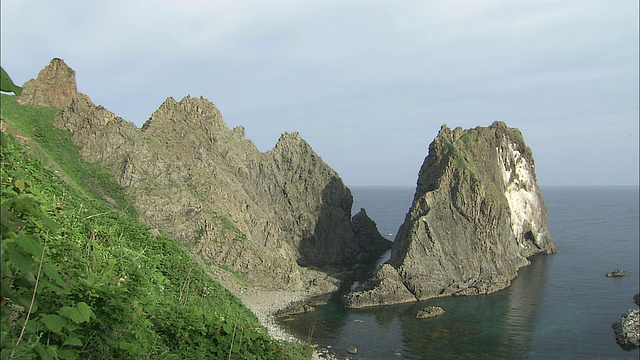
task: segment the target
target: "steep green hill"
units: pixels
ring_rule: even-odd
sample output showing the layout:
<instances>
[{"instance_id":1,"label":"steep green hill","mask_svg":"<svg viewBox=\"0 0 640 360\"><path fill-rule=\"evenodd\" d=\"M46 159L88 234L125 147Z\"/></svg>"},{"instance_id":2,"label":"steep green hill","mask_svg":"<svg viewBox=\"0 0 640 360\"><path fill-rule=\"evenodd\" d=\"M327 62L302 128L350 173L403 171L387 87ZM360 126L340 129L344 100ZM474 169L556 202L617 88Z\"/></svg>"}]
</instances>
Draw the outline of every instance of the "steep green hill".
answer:
<instances>
[{"instance_id":1,"label":"steep green hill","mask_svg":"<svg viewBox=\"0 0 640 360\"><path fill-rule=\"evenodd\" d=\"M100 165L83 162L68 133L53 127L52 122L59 110L17 104L14 97L3 94L1 100L2 137L1 142L1 185L2 189L1 228L2 249L1 358L41 358L206 359L305 359L306 348L302 345L279 342L271 339L252 313L232 294L208 276L183 245L150 229L138 221L138 214L130 199Z\"/></svg>"}]
</instances>

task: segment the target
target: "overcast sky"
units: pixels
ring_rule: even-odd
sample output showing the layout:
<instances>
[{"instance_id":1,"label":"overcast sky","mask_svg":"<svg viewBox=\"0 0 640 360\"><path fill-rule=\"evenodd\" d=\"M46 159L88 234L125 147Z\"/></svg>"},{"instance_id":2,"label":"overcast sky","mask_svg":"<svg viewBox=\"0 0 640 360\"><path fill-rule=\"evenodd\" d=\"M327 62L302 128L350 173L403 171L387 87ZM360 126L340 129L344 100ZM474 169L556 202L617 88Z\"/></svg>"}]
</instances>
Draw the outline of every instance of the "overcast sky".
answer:
<instances>
[{"instance_id":1,"label":"overcast sky","mask_svg":"<svg viewBox=\"0 0 640 360\"><path fill-rule=\"evenodd\" d=\"M244 125L247 135L263 152L272 148L282 132L298 131L348 185L392 185L415 186L418 171L441 125L469 128L501 120L521 130L535 157L539 185L638 185L639 143L639 20L638 0L496 1L292 1L97 1L1 0L1 65L19 85L32 78L55 57L61 58L77 72L78 90L119 116L141 126L167 97L202 96L217 104L228 126Z\"/></svg>"}]
</instances>

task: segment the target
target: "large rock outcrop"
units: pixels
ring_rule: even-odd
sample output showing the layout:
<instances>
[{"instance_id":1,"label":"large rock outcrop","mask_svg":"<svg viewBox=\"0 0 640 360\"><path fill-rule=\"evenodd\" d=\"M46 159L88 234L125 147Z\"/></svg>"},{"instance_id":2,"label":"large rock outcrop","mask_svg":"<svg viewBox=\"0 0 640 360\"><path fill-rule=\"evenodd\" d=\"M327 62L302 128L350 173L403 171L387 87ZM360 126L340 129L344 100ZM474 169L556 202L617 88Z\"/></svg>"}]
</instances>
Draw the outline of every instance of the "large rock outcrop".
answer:
<instances>
[{"instance_id":1,"label":"large rock outcrop","mask_svg":"<svg viewBox=\"0 0 640 360\"><path fill-rule=\"evenodd\" d=\"M63 59L55 58L51 60L50 64L41 71L36 79L32 79L28 81L23 85L21 95L16 99L20 103L43 107L63 108L71 104L73 98L82 98L89 100L87 96L77 91L76 74L74 70L67 66Z\"/></svg>"},{"instance_id":2,"label":"large rock outcrop","mask_svg":"<svg viewBox=\"0 0 640 360\"><path fill-rule=\"evenodd\" d=\"M636 309L632 309L624 313L618 321L612 324L616 337L616 341L622 348L630 350L634 348L640 347L640 310Z\"/></svg>"},{"instance_id":3,"label":"large rock outcrop","mask_svg":"<svg viewBox=\"0 0 640 360\"><path fill-rule=\"evenodd\" d=\"M553 254L556 250L546 225L547 217L545 205L536 181L534 161L531 150L527 147L519 130L507 127L503 122L497 122L486 128L480 127L467 130L457 128L453 131L444 125L430 146L429 153L421 167L412 206L395 239L390 260L386 266L395 270L395 274L384 276L377 274L360 288L342 298L348 307L360 307L398 302L390 291L401 286L411 293L414 301L444 296L486 294L505 288L517 274L518 269L529 264L528 257L538 253ZM400 301L408 301L405 295Z\"/></svg>"},{"instance_id":4,"label":"large rock outcrop","mask_svg":"<svg viewBox=\"0 0 640 360\"><path fill-rule=\"evenodd\" d=\"M141 129L100 106L96 106L83 94L70 92L70 101L59 102L52 96L43 97L52 101L40 101L38 96L27 97L29 93L40 94L42 89L71 88L67 83L75 82L74 72L56 59L38 78L27 84L24 96L27 103L63 108L62 114L56 120L56 126L69 132L86 160L100 163L110 169L117 182L129 190L145 220L182 242L190 244L193 251L213 263L212 271L228 270L242 278L246 278L256 286L272 289L303 290L322 292L336 289L337 280L318 268L328 265L352 263L372 252L366 239L356 239L351 220L352 195L335 171L329 167L297 133L284 133L271 151L260 152L252 142L245 138L243 127L229 128L214 104L203 98L186 97L179 101L169 98L155 111ZM381 246L373 236L371 242L375 248Z\"/></svg>"}]
</instances>

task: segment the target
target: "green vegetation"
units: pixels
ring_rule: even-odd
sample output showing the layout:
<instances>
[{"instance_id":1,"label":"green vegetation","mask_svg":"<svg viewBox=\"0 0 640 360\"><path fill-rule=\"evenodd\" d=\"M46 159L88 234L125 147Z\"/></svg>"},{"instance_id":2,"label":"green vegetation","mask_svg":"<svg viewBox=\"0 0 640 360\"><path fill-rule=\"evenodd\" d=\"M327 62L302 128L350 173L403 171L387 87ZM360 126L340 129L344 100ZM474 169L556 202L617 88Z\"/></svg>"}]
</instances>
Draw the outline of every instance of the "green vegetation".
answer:
<instances>
[{"instance_id":1,"label":"green vegetation","mask_svg":"<svg viewBox=\"0 0 640 360\"><path fill-rule=\"evenodd\" d=\"M137 214L129 197L99 165L84 163L66 132L54 128L52 122L59 110L17 105L13 97L2 95L3 129L1 140L1 188L2 192L1 225L1 359L43 358L48 359L105 358L138 359L305 359L305 346L272 340L252 313L234 296L206 274L205 270L192 257L183 245L165 236L153 237L148 226L136 221Z\"/></svg>"},{"instance_id":2,"label":"green vegetation","mask_svg":"<svg viewBox=\"0 0 640 360\"><path fill-rule=\"evenodd\" d=\"M85 162L80 155L78 147L72 142L70 133L53 126L53 119L62 111L52 108L39 108L21 105L16 102L15 97L2 94L2 118L18 128L23 135L34 141L31 146L40 149L40 155L47 159L47 163L61 173L66 181L72 184L75 189L98 200L106 201L114 204L117 209L125 211L133 217L137 217L137 212L133 204L132 198L126 194L111 175L101 165Z\"/></svg>"},{"instance_id":3,"label":"green vegetation","mask_svg":"<svg viewBox=\"0 0 640 360\"><path fill-rule=\"evenodd\" d=\"M14 83L6 71L1 67L0 68L0 91L7 92L12 92L19 96L20 96L22 92L22 88L14 84Z\"/></svg>"}]
</instances>

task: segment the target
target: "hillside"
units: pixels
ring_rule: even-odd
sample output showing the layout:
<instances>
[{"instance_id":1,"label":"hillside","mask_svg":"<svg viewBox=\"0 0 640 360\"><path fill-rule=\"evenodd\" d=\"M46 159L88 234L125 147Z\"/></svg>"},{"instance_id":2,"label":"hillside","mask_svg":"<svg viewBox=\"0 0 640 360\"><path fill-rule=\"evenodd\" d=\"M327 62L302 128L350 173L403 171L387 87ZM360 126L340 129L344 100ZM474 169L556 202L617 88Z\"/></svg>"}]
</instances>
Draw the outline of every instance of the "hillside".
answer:
<instances>
[{"instance_id":1,"label":"hillside","mask_svg":"<svg viewBox=\"0 0 640 360\"><path fill-rule=\"evenodd\" d=\"M135 199L114 180L110 169L84 161L69 132L54 127L54 119L63 112L59 109L18 104L15 97L2 94L1 100L2 260L2 358L110 358L133 359L154 358L181 359L185 358L282 359L305 359L307 350L303 345L274 341L241 301L209 276L198 257L191 255L189 246L176 241L154 227L137 221L145 218L136 207Z\"/></svg>"},{"instance_id":2,"label":"hillside","mask_svg":"<svg viewBox=\"0 0 640 360\"><path fill-rule=\"evenodd\" d=\"M75 72L60 59L54 59L39 74L37 78L26 82L18 102L38 106L52 106L62 110L54 122L55 127L69 132L83 159L104 166L115 180L131 197L141 219L190 247L192 251L214 265L210 268L222 279L242 278L251 288L275 291L296 291L316 294L336 290L340 280L341 266L358 262L391 247L391 242L381 238L377 232L356 238L351 216L352 194L337 175L298 133L284 133L272 150L262 152L245 136L243 127L228 128L215 104L206 99L187 96L179 101L168 97L140 129L94 102L76 89Z\"/></svg>"}]
</instances>

